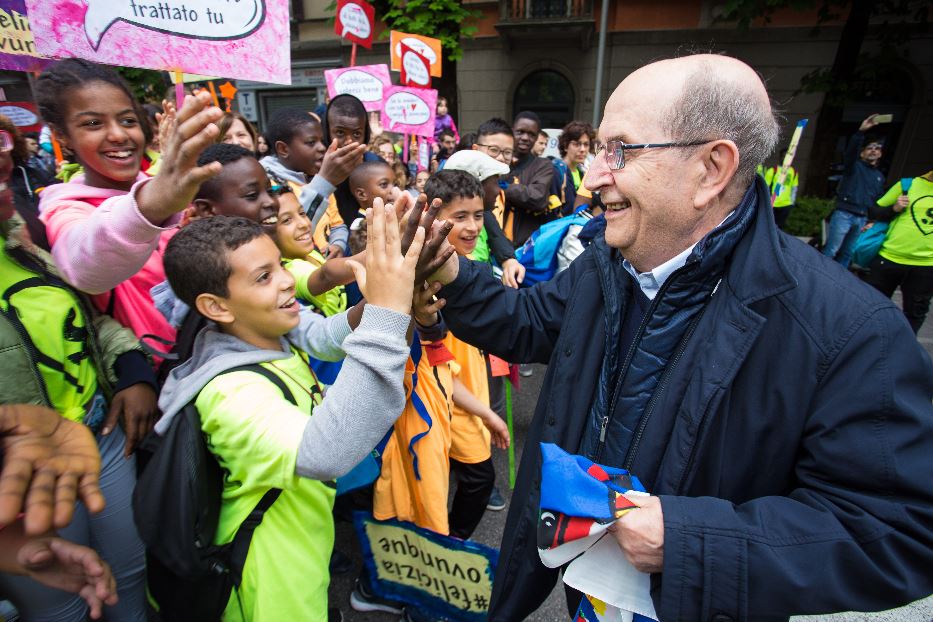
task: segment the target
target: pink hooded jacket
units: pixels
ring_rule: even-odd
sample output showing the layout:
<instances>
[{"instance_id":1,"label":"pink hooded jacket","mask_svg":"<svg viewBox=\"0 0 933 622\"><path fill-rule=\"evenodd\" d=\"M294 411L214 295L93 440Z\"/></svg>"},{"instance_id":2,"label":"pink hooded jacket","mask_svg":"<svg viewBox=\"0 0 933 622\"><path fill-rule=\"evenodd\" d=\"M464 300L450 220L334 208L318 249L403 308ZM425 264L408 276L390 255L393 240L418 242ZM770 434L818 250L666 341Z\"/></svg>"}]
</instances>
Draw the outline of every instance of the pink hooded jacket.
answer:
<instances>
[{"instance_id":1,"label":"pink hooded jacket","mask_svg":"<svg viewBox=\"0 0 933 622\"><path fill-rule=\"evenodd\" d=\"M90 294L99 310L106 312L113 296L113 317L140 337L147 333L170 341L174 340L175 332L154 305L149 292L150 288L165 280L162 259L165 246L174 233L176 218L172 218L161 226L152 225L139 211L135 198L139 188L149 177L141 173L130 192L87 186L81 174L67 183L50 186L43 190L39 204L40 218L45 225L53 257L65 281L76 288Z\"/></svg>"}]
</instances>

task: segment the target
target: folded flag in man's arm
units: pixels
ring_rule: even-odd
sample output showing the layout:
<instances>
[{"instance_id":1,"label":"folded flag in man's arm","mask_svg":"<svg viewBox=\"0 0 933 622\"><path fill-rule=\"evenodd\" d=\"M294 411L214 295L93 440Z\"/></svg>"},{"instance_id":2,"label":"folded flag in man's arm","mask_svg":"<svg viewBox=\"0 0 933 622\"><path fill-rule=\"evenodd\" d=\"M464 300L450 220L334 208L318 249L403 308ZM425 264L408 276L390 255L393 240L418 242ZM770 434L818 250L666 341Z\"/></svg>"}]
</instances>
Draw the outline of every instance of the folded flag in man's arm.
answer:
<instances>
[{"instance_id":1,"label":"folded flag in man's arm","mask_svg":"<svg viewBox=\"0 0 933 622\"><path fill-rule=\"evenodd\" d=\"M644 617L657 620L650 594L649 575L639 572L627 561L613 536L604 537L609 526L627 513L639 508L624 495L647 495L644 487L636 477L625 470L599 465L581 456L569 454L554 444L541 443L542 471L539 521L537 534L539 555L545 565L552 568L569 564L564 570L563 581L586 595L576 618L579 622L621 622Z\"/></svg>"}]
</instances>

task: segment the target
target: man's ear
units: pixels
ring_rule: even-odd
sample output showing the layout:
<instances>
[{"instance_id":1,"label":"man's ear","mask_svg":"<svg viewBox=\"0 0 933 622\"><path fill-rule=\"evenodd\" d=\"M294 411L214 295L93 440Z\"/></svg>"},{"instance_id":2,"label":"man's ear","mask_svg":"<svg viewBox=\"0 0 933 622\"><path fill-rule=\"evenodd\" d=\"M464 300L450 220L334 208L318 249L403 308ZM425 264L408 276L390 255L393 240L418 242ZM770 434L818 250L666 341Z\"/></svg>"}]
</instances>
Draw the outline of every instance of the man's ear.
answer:
<instances>
[{"instance_id":1,"label":"man's ear","mask_svg":"<svg viewBox=\"0 0 933 622\"><path fill-rule=\"evenodd\" d=\"M735 143L730 140L717 140L708 145L701 147L701 156L699 176L699 183L694 199L695 207L703 207L708 205L723 194L728 188L735 176L739 163L739 153Z\"/></svg>"},{"instance_id":2,"label":"man's ear","mask_svg":"<svg viewBox=\"0 0 933 622\"><path fill-rule=\"evenodd\" d=\"M204 198L196 198L192 204L194 209L193 210L192 219L209 217L217 215L217 212L213 203L211 200Z\"/></svg>"},{"instance_id":3,"label":"man's ear","mask_svg":"<svg viewBox=\"0 0 933 622\"><path fill-rule=\"evenodd\" d=\"M281 159L287 159L290 151L288 143L281 141L276 141L273 146L275 155Z\"/></svg>"},{"instance_id":4,"label":"man's ear","mask_svg":"<svg viewBox=\"0 0 933 622\"><path fill-rule=\"evenodd\" d=\"M220 324L232 324L235 319L235 317L229 309L225 298L213 294L203 293L198 296L195 302L196 309L201 315L210 320Z\"/></svg>"}]
</instances>

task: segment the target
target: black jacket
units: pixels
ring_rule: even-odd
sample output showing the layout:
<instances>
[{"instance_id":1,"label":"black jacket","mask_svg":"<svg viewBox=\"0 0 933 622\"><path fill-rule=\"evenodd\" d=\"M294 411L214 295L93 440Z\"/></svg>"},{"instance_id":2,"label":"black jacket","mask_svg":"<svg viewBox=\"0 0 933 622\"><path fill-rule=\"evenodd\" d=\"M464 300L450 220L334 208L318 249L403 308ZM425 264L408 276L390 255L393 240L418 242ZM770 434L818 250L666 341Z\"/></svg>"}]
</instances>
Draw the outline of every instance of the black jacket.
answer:
<instances>
[{"instance_id":1,"label":"black jacket","mask_svg":"<svg viewBox=\"0 0 933 622\"><path fill-rule=\"evenodd\" d=\"M857 131L848 141L844 157L844 174L837 189L836 198L836 207L861 216L865 216L884 192L885 175L876 168L861 160L860 155L865 139L865 134Z\"/></svg>"},{"instance_id":2,"label":"black jacket","mask_svg":"<svg viewBox=\"0 0 933 622\"><path fill-rule=\"evenodd\" d=\"M554 175L554 169L550 160L530 155L516 164L506 177L511 184L505 190L505 200L504 229L508 229L508 222L512 220L512 241L516 248L522 245L541 225L559 215L558 211L550 207L550 198Z\"/></svg>"},{"instance_id":3,"label":"black jacket","mask_svg":"<svg viewBox=\"0 0 933 622\"><path fill-rule=\"evenodd\" d=\"M799 241L778 231L773 222L767 188L758 180L756 216L739 241L720 284L676 364L666 370L641 436L625 461L662 503L665 524L664 571L652 577L652 595L661 620L741 620L782 619L796 613L886 609L933 593L933 457L933 366L898 309L887 299ZM622 362L610 336L620 322L624 300L621 259L600 236L571 266L552 280L529 289L509 290L461 259L459 278L438 294L448 300L444 316L453 334L510 361L550 363L527 440L503 540L489 620L523 620L543 602L558 576L539 562L535 544L540 478L540 442L551 442L576 453L589 418L608 409L606 393L598 378L605 364L607 377L618 376Z\"/></svg>"}]
</instances>

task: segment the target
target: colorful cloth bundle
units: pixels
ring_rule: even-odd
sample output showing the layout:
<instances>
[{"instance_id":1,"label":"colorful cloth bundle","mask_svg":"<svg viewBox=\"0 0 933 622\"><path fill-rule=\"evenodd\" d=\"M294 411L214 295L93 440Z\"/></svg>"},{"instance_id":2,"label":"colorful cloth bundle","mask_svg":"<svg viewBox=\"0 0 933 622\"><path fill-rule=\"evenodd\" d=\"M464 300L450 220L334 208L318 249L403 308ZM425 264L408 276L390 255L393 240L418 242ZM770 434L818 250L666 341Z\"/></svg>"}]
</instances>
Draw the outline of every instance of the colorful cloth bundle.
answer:
<instances>
[{"instance_id":1,"label":"colorful cloth bundle","mask_svg":"<svg viewBox=\"0 0 933 622\"><path fill-rule=\"evenodd\" d=\"M620 622L643 619L657 619L650 593L649 575L639 572L627 561L613 536L604 537L609 526L629 512L638 507L624 495L648 495L640 481L626 470L599 465L581 456L571 455L553 444L541 443L542 470L539 523L537 536L539 555L544 565L553 568L565 565L563 582L586 595L576 616L578 622Z\"/></svg>"}]
</instances>

